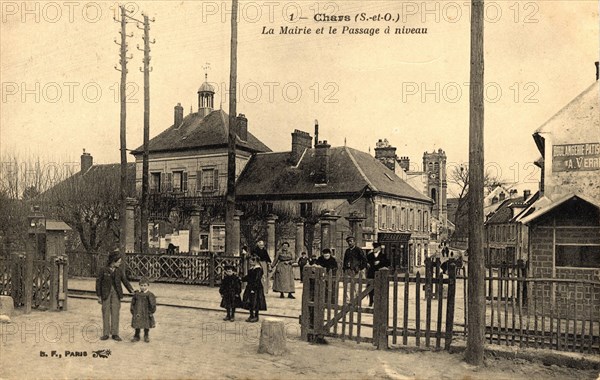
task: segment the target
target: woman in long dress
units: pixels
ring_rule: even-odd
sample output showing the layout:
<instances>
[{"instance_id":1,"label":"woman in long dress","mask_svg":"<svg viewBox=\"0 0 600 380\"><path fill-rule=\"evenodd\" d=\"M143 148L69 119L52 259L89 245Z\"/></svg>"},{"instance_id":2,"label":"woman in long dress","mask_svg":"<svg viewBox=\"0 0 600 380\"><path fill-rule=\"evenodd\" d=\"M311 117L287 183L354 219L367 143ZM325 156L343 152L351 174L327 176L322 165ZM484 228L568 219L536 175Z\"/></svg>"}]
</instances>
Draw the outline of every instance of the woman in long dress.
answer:
<instances>
[{"instance_id":1,"label":"woman in long dress","mask_svg":"<svg viewBox=\"0 0 600 380\"><path fill-rule=\"evenodd\" d=\"M273 292L280 292L280 298L284 298L284 293L288 293L288 298L294 299L295 286L294 281L292 266L294 259L292 254L289 250L289 243L285 242L282 245L281 250L278 254L273 263L274 270L273 281Z\"/></svg>"}]
</instances>

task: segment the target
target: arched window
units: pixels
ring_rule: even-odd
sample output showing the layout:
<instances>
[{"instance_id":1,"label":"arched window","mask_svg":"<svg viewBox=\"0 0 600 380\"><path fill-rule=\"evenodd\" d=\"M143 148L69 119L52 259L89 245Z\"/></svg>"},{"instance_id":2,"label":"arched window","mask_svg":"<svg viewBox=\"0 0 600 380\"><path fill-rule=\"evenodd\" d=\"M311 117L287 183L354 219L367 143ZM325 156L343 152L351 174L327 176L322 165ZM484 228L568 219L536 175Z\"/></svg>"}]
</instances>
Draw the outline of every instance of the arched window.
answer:
<instances>
[{"instance_id":1,"label":"arched window","mask_svg":"<svg viewBox=\"0 0 600 380\"><path fill-rule=\"evenodd\" d=\"M437 192L436 188L432 188L431 191L431 197L433 200L436 205L437 203Z\"/></svg>"}]
</instances>

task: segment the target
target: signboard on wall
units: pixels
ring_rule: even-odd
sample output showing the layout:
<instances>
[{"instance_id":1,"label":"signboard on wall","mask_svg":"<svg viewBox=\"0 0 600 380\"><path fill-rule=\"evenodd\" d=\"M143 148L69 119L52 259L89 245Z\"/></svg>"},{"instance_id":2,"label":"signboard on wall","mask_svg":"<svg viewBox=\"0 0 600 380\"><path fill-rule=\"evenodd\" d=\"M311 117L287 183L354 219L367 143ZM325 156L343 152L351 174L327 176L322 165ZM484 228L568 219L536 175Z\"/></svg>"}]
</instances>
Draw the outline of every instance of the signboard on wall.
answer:
<instances>
[{"instance_id":1,"label":"signboard on wall","mask_svg":"<svg viewBox=\"0 0 600 380\"><path fill-rule=\"evenodd\" d=\"M578 144L553 145L552 164L552 172L570 171L581 171L600 170L600 143L582 143Z\"/></svg>"}]
</instances>

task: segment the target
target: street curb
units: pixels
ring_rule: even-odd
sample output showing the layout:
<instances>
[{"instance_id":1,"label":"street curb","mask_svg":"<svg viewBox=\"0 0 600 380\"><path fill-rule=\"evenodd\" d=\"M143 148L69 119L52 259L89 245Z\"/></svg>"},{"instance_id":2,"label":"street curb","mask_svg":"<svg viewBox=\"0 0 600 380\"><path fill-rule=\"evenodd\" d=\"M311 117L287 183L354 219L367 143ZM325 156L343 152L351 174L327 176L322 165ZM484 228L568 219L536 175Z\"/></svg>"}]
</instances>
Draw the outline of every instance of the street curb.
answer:
<instances>
[{"instance_id":1,"label":"street curb","mask_svg":"<svg viewBox=\"0 0 600 380\"><path fill-rule=\"evenodd\" d=\"M548 366L554 365L582 370L600 370L600 358L590 354L586 355L581 353L552 351L543 349L523 348L511 346L505 347L494 345L486 345L484 349L486 359L503 358L513 360L520 359L532 362L538 362ZM460 353L464 352L466 348L466 344L452 345L449 351L451 353Z\"/></svg>"}]
</instances>

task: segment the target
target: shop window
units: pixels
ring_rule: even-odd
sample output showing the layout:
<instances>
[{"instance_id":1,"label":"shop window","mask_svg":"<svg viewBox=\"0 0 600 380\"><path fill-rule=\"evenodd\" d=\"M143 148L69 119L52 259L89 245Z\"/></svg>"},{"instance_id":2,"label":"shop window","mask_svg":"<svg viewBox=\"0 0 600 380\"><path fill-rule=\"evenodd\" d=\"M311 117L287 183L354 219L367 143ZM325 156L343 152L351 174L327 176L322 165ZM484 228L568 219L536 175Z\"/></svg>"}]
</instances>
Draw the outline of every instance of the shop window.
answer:
<instances>
[{"instance_id":1,"label":"shop window","mask_svg":"<svg viewBox=\"0 0 600 380\"><path fill-rule=\"evenodd\" d=\"M600 245L555 245L555 251L556 255L555 262L556 267L594 268L595 269L600 268Z\"/></svg>"}]
</instances>

